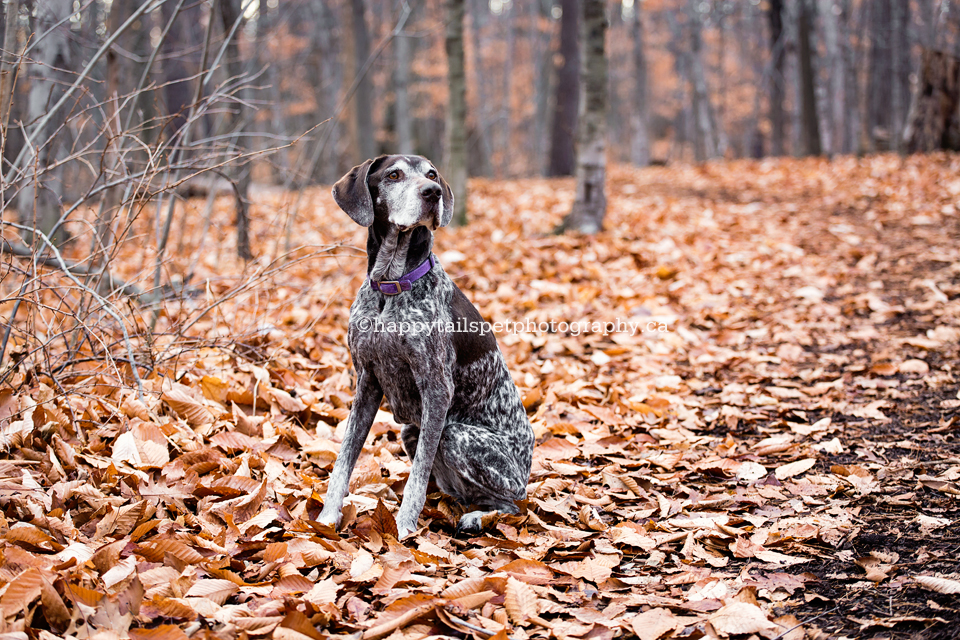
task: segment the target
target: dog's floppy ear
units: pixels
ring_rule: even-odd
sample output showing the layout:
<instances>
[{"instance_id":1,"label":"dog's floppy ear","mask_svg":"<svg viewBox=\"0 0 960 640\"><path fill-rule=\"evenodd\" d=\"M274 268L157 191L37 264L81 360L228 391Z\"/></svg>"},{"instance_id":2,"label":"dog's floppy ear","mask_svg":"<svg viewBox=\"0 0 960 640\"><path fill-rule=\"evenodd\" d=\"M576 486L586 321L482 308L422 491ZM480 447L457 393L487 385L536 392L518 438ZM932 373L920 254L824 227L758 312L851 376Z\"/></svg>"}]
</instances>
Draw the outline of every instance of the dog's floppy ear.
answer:
<instances>
[{"instance_id":1,"label":"dog's floppy ear","mask_svg":"<svg viewBox=\"0 0 960 640\"><path fill-rule=\"evenodd\" d=\"M440 227L446 226L451 222L454 208L454 196L450 187L443 177L437 174L437 179L441 187L443 208L441 214Z\"/></svg>"},{"instance_id":2,"label":"dog's floppy ear","mask_svg":"<svg viewBox=\"0 0 960 640\"><path fill-rule=\"evenodd\" d=\"M367 182L370 170L375 160L369 159L359 165L354 167L335 184L332 189L332 194L336 202L355 222L364 227L370 227L374 220L374 210L372 198Z\"/></svg>"}]
</instances>

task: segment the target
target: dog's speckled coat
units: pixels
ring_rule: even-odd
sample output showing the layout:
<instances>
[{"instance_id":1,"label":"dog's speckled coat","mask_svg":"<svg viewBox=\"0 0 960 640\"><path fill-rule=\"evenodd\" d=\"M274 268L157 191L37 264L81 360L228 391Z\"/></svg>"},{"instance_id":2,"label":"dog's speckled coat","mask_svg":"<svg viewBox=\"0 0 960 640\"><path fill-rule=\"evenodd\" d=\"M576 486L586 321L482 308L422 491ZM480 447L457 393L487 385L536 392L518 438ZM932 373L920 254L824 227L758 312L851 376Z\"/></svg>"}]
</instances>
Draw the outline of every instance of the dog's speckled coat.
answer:
<instances>
[{"instance_id":1,"label":"dog's speckled coat","mask_svg":"<svg viewBox=\"0 0 960 640\"><path fill-rule=\"evenodd\" d=\"M412 283L412 289L393 296L377 292L365 280L351 308L348 342L357 376L357 388L343 443L332 472L320 522L338 525L351 473L384 395L397 421L402 423L401 440L413 463L396 521L401 539L415 532L431 474L441 490L466 506L473 504L482 509L462 516L459 529L478 532L485 511L516 512L515 500L524 499L531 466L534 437L521 400L493 335L478 331L483 319L438 263L429 273ZM454 199L447 185L428 161L418 156L382 156L357 166L334 186L334 198L357 223L368 227L368 275L375 280L395 280L430 258L433 239L432 230L450 223ZM420 330L388 331L403 324ZM462 330L447 333L448 323Z\"/></svg>"}]
</instances>

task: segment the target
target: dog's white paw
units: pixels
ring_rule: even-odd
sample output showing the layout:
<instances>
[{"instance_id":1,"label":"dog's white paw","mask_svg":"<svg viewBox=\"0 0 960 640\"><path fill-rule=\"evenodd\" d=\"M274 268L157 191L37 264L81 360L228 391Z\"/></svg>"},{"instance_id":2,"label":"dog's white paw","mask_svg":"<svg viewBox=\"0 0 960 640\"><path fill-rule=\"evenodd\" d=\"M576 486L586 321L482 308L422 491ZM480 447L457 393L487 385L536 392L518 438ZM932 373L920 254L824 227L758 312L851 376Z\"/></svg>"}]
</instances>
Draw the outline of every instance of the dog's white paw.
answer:
<instances>
[{"instance_id":1,"label":"dog's white paw","mask_svg":"<svg viewBox=\"0 0 960 640\"><path fill-rule=\"evenodd\" d=\"M482 517L487 512L479 511L474 511L463 515L460 519L457 526L458 531L465 533L478 533L482 531Z\"/></svg>"},{"instance_id":2,"label":"dog's white paw","mask_svg":"<svg viewBox=\"0 0 960 640\"><path fill-rule=\"evenodd\" d=\"M413 523L405 523L401 521L397 521L398 536L398 540L403 540L413 535L417 530L417 524L415 520Z\"/></svg>"},{"instance_id":3,"label":"dog's white paw","mask_svg":"<svg viewBox=\"0 0 960 640\"><path fill-rule=\"evenodd\" d=\"M326 525L331 526L335 529L339 529L340 524L341 522L342 514L340 509L335 509L325 506L318 517L317 522Z\"/></svg>"}]
</instances>

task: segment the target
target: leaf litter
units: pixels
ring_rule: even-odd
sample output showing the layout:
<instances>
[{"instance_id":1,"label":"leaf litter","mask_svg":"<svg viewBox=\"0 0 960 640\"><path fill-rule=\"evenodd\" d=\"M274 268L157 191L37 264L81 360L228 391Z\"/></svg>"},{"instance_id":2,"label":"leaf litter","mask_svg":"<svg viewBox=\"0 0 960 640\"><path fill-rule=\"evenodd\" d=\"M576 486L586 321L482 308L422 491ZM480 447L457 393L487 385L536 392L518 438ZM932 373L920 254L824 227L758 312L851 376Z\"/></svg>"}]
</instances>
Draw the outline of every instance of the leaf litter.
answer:
<instances>
[{"instance_id":1,"label":"leaf litter","mask_svg":"<svg viewBox=\"0 0 960 640\"><path fill-rule=\"evenodd\" d=\"M472 181L469 227L437 232L436 250L445 268L492 323L537 434L533 471L520 514L488 519L483 535L464 539L454 534L461 507L439 492L430 493L417 534L400 544L393 519L409 468L388 406L382 407L353 476L340 533L316 521L353 394L345 332L350 300L363 278L362 232L338 212L325 189L312 192L310 214L296 223L306 248L281 270L265 256L236 284L243 267L230 257L229 206L219 204L221 243L197 262L198 292L216 307L189 295L164 306L140 395L128 366L111 366L108 353L59 373L22 366L0 392L0 506L0 600L5 635L27 638L307 637L416 638L439 634L487 638L785 638L860 637L866 629L883 629L886 637L951 637L960 572L955 559L959 468L956 364L960 327L959 158L936 156L746 162L610 171L608 230L592 238L549 235L574 198L572 180ZM284 196L263 192L254 208L254 238L268 256ZM144 257L128 246L116 261L121 275L135 274ZM173 275L188 267L192 227L186 226L185 252L167 266Z\"/></svg>"}]
</instances>

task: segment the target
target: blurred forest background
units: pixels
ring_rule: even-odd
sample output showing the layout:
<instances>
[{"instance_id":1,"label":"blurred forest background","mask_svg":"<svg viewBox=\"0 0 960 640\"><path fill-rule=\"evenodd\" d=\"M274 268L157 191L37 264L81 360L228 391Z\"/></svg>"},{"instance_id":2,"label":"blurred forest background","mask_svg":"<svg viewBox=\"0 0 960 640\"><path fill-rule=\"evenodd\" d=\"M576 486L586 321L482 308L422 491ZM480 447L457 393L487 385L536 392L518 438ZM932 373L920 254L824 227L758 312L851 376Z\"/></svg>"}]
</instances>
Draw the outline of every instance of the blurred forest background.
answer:
<instances>
[{"instance_id":1,"label":"blurred forest background","mask_svg":"<svg viewBox=\"0 0 960 640\"><path fill-rule=\"evenodd\" d=\"M66 312L79 327L95 312L118 323L122 314L104 298L118 295L147 305L171 297L195 277L213 243L242 259L237 271L281 263L310 242L295 224L314 203L312 187L333 182L352 166L381 153L420 153L437 162L465 207L466 178L508 179L582 175L596 188L577 189L576 211L584 193L597 195L591 224L573 225L588 232L602 228L606 163L639 166L745 158L928 151L960 148L960 8L948 0L77 0L5 0L0 87L2 241L4 308L15 319L29 293L65 276L81 299ZM217 206L231 210L230 242L215 237ZM139 262L116 265L123 251L133 251ZM154 330L160 312L154 310L145 325ZM6 348L12 322L5 327L0 360Z\"/></svg>"},{"instance_id":2,"label":"blurred forest background","mask_svg":"<svg viewBox=\"0 0 960 640\"><path fill-rule=\"evenodd\" d=\"M353 165L382 152L416 152L447 164L445 136L450 81L447 50L452 16L464 15L461 32L466 95L465 140L469 175L500 178L573 175L579 102L580 33L576 0L7 0L4 6L3 80L0 90L4 136L3 205L17 204L23 226L40 219L40 227L65 239L61 207L83 200L99 208L101 234L116 223L112 214L134 196L155 195L204 170L237 186L238 209L245 208L250 181L293 189L334 180ZM929 150L957 146L957 31L960 9L948 0L607 0L608 159L638 165L723 158ZM248 243L241 241L240 252L249 257Z\"/></svg>"}]
</instances>

